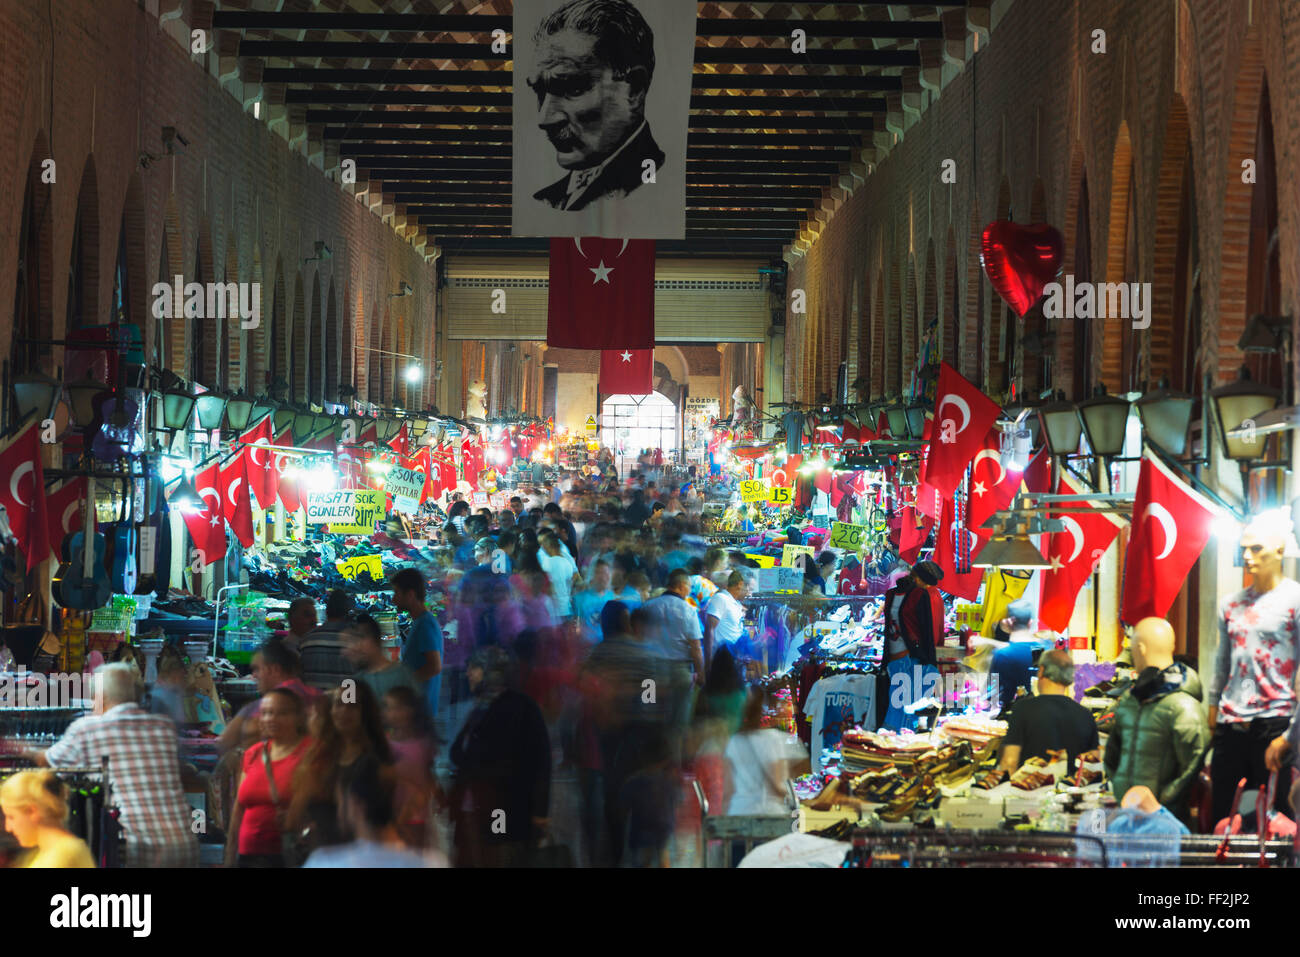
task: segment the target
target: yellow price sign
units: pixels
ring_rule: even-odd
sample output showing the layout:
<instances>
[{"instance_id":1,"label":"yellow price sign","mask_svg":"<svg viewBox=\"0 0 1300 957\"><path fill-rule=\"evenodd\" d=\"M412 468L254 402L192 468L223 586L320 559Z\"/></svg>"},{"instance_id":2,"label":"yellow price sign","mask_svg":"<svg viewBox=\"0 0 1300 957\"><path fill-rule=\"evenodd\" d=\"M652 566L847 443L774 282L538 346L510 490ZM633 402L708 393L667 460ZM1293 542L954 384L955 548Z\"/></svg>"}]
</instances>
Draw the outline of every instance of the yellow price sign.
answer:
<instances>
[{"instance_id":1,"label":"yellow price sign","mask_svg":"<svg viewBox=\"0 0 1300 957\"><path fill-rule=\"evenodd\" d=\"M739 483L742 502L747 503L767 501L768 493L768 486L760 480L744 480Z\"/></svg>"},{"instance_id":2,"label":"yellow price sign","mask_svg":"<svg viewBox=\"0 0 1300 957\"><path fill-rule=\"evenodd\" d=\"M367 571L372 579L378 582L383 580L382 563L379 555L365 555L335 562L337 569L344 578L350 580L355 580L363 570Z\"/></svg>"},{"instance_id":3,"label":"yellow price sign","mask_svg":"<svg viewBox=\"0 0 1300 957\"><path fill-rule=\"evenodd\" d=\"M793 489L785 487L773 486L768 489L768 495L767 500L769 504L780 506L785 506L791 504L793 499Z\"/></svg>"},{"instance_id":4,"label":"yellow price sign","mask_svg":"<svg viewBox=\"0 0 1300 957\"><path fill-rule=\"evenodd\" d=\"M798 545L785 545L782 552L781 565L784 567L791 567L795 565L796 561L796 556L802 554L811 556L815 555L815 550L812 546Z\"/></svg>"},{"instance_id":5,"label":"yellow price sign","mask_svg":"<svg viewBox=\"0 0 1300 957\"><path fill-rule=\"evenodd\" d=\"M775 556L756 554L746 554L746 557L752 559L758 564L760 568L773 568L777 565Z\"/></svg>"},{"instance_id":6,"label":"yellow price sign","mask_svg":"<svg viewBox=\"0 0 1300 957\"><path fill-rule=\"evenodd\" d=\"M839 522L833 522L831 537L829 543L831 547L854 551L860 548L866 535L866 526L856 525Z\"/></svg>"}]
</instances>

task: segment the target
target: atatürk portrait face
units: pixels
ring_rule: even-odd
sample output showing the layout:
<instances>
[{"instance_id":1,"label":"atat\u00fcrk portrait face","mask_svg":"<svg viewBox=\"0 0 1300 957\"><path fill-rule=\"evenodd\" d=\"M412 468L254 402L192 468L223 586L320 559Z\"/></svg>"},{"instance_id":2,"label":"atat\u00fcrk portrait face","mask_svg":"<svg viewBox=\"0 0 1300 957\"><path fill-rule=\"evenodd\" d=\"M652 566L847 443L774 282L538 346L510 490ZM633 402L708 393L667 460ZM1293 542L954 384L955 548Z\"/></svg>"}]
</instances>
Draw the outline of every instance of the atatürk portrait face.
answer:
<instances>
[{"instance_id":1,"label":"atat\u00fcrk portrait face","mask_svg":"<svg viewBox=\"0 0 1300 957\"><path fill-rule=\"evenodd\" d=\"M567 28L538 39L537 72L526 81L539 99L539 124L556 150L558 164L569 171L596 167L611 155L643 120L646 83L645 71L639 68L629 70L624 78L616 78L614 68L594 54L597 38L587 33Z\"/></svg>"}]
</instances>

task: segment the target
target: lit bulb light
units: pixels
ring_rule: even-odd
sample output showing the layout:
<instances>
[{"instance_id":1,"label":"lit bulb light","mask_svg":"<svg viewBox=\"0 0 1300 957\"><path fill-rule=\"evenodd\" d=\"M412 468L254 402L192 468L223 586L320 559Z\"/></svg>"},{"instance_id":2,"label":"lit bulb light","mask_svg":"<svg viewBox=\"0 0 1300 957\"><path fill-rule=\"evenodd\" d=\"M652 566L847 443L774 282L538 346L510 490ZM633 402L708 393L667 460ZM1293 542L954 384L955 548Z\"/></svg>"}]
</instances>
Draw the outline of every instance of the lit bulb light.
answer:
<instances>
[{"instance_id":1,"label":"lit bulb light","mask_svg":"<svg viewBox=\"0 0 1300 957\"><path fill-rule=\"evenodd\" d=\"M322 492L331 491L337 488L339 479L338 473L331 467L314 467L314 468L299 470L309 491L314 492Z\"/></svg>"},{"instance_id":2,"label":"lit bulb light","mask_svg":"<svg viewBox=\"0 0 1300 957\"><path fill-rule=\"evenodd\" d=\"M405 372L405 378L410 383L415 383L420 381L422 377L422 369L418 366L409 366Z\"/></svg>"},{"instance_id":3,"label":"lit bulb light","mask_svg":"<svg viewBox=\"0 0 1300 957\"><path fill-rule=\"evenodd\" d=\"M1242 529L1241 524L1229 514L1218 514L1211 522L1211 534L1221 541L1232 542L1240 536Z\"/></svg>"}]
</instances>

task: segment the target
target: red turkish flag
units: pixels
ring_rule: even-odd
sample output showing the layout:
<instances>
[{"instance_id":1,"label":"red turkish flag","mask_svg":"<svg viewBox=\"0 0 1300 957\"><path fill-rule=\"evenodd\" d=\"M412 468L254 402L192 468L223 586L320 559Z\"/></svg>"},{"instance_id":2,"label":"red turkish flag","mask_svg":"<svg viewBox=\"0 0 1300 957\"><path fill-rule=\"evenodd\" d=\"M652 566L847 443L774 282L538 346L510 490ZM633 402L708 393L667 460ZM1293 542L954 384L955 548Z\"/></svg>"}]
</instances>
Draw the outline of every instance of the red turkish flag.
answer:
<instances>
[{"instance_id":1,"label":"red turkish flag","mask_svg":"<svg viewBox=\"0 0 1300 957\"><path fill-rule=\"evenodd\" d=\"M944 570L944 576L938 587L952 596L972 601L977 599L985 568L970 568L969 563L987 541L968 528L961 529L956 525L954 501L945 498L942 504L941 515L933 559ZM958 573L958 559L970 570Z\"/></svg>"},{"instance_id":2,"label":"red turkish flag","mask_svg":"<svg viewBox=\"0 0 1300 957\"><path fill-rule=\"evenodd\" d=\"M800 453L795 455L789 455L783 464L775 467L768 477L769 483L772 487L793 488L798 478L797 472L803 458Z\"/></svg>"},{"instance_id":3,"label":"red turkish flag","mask_svg":"<svg viewBox=\"0 0 1300 957\"><path fill-rule=\"evenodd\" d=\"M1021 484L1023 473L1005 469L1001 464L1000 443L1001 431L994 427L986 435L984 445L976 454L972 464L968 500L968 525L979 534L984 534L983 525L995 512L1008 508Z\"/></svg>"},{"instance_id":4,"label":"red turkish flag","mask_svg":"<svg viewBox=\"0 0 1300 957\"><path fill-rule=\"evenodd\" d=\"M407 457L410 455L410 436L409 423L406 421L402 421L399 431L388 443L389 447L400 456Z\"/></svg>"},{"instance_id":5,"label":"red turkish flag","mask_svg":"<svg viewBox=\"0 0 1300 957\"><path fill-rule=\"evenodd\" d=\"M4 507L9 526L27 558L27 570L30 571L47 558L51 549L42 463L40 459L39 422L34 422L5 444L0 454L0 502Z\"/></svg>"},{"instance_id":6,"label":"red turkish flag","mask_svg":"<svg viewBox=\"0 0 1300 957\"><path fill-rule=\"evenodd\" d=\"M248 457L248 479L251 492L260 507L266 509L273 505L277 494L278 476L271 454L264 448L256 448L273 444L271 419L267 415L256 425L241 435L238 440L245 444Z\"/></svg>"},{"instance_id":7,"label":"red turkish flag","mask_svg":"<svg viewBox=\"0 0 1300 957\"><path fill-rule=\"evenodd\" d=\"M241 450L220 472L220 486L222 493L223 513L232 531L243 547L247 548L252 546L254 539L251 498L248 482L247 453Z\"/></svg>"},{"instance_id":8,"label":"red turkish flag","mask_svg":"<svg viewBox=\"0 0 1300 957\"><path fill-rule=\"evenodd\" d=\"M1186 486L1165 466L1148 453L1142 462L1132 513L1132 533L1128 546L1124 577L1121 619L1132 626L1145 617L1163 617L1173 602L1211 534L1213 520L1220 512L1209 500Z\"/></svg>"},{"instance_id":9,"label":"red turkish flag","mask_svg":"<svg viewBox=\"0 0 1300 957\"><path fill-rule=\"evenodd\" d=\"M194 485L204 505L200 508L185 508L181 513L195 548L199 550L202 563L206 566L224 558L227 550L227 540L225 535L220 473L220 466L215 462L195 475Z\"/></svg>"},{"instance_id":10,"label":"red turkish flag","mask_svg":"<svg viewBox=\"0 0 1300 957\"><path fill-rule=\"evenodd\" d=\"M467 437L462 443L461 447L462 463L462 478L472 487L476 487L479 472L484 468L484 456L483 449L481 444Z\"/></svg>"},{"instance_id":11,"label":"red turkish flag","mask_svg":"<svg viewBox=\"0 0 1300 957\"><path fill-rule=\"evenodd\" d=\"M547 342L550 347L595 350L654 349L654 306L655 244L653 240L589 239L551 239L550 250Z\"/></svg>"},{"instance_id":12,"label":"red turkish flag","mask_svg":"<svg viewBox=\"0 0 1300 957\"><path fill-rule=\"evenodd\" d=\"M455 490L458 483L457 470L455 461L454 448L450 445L444 445L441 450L435 464L439 464L440 486L439 496Z\"/></svg>"},{"instance_id":13,"label":"red turkish flag","mask_svg":"<svg viewBox=\"0 0 1300 957\"><path fill-rule=\"evenodd\" d=\"M1123 521L1114 516L1091 508L1086 511L1072 511L1060 515L1067 529L1047 536L1047 557L1052 566L1042 571L1040 600L1038 616L1044 626L1060 633L1065 632L1072 616L1077 595L1122 527ZM1088 490L1064 473L1057 486L1057 495L1084 495Z\"/></svg>"},{"instance_id":14,"label":"red turkish flag","mask_svg":"<svg viewBox=\"0 0 1300 957\"><path fill-rule=\"evenodd\" d=\"M293 513L302 508L303 502L298 487L297 479L288 473L297 466L298 458L285 453L275 453L274 458L274 466L278 474L277 483L277 491L280 501L288 512ZM276 446L293 447L291 431L287 428L275 439Z\"/></svg>"},{"instance_id":15,"label":"red turkish flag","mask_svg":"<svg viewBox=\"0 0 1300 957\"><path fill-rule=\"evenodd\" d=\"M899 559L910 565L915 564L920 551L934 526L934 517L927 516L910 506L906 506L902 509L899 540Z\"/></svg>"},{"instance_id":16,"label":"red turkish flag","mask_svg":"<svg viewBox=\"0 0 1300 957\"><path fill-rule=\"evenodd\" d=\"M950 497L961 481L967 466L983 446L987 434L1001 414L1001 408L948 364L941 362L936 397L934 421L927 460L926 481L946 497Z\"/></svg>"},{"instance_id":17,"label":"red turkish flag","mask_svg":"<svg viewBox=\"0 0 1300 957\"><path fill-rule=\"evenodd\" d=\"M599 379L599 391L605 395L650 395L653 391L653 349L619 350L605 350L601 352Z\"/></svg>"},{"instance_id":18,"label":"red turkish flag","mask_svg":"<svg viewBox=\"0 0 1300 957\"><path fill-rule=\"evenodd\" d=\"M1034 494L1047 494L1051 487L1051 458L1045 446L1031 458L1023 473L1023 479L1028 492Z\"/></svg>"},{"instance_id":19,"label":"red turkish flag","mask_svg":"<svg viewBox=\"0 0 1300 957\"><path fill-rule=\"evenodd\" d=\"M83 527L82 507L87 493L87 482L84 476L65 482L57 489L46 496L47 530L47 537L50 547L56 558L61 557L62 544L65 538Z\"/></svg>"}]
</instances>

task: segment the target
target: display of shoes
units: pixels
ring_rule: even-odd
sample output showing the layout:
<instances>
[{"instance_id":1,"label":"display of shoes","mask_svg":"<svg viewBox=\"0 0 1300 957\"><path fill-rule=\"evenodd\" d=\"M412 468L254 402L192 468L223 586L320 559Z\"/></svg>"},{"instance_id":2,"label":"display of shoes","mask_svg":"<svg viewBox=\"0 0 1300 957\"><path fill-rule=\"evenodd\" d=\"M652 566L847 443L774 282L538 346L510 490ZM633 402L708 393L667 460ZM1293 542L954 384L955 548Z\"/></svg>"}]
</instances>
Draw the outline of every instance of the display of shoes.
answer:
<instances>
[{"instance_id":1,"label":"display of shoes","mask_svg":"<svg viewBox=\"0 0 1300 957\"><path fill-rule=\"evenodd\" d=\"M981 790L991 790L1006 782L1009 778L1009 774L1005 770L999 769L995 769L987 774L974 785L975 788Z\"/></svg>"}]
</instances>

